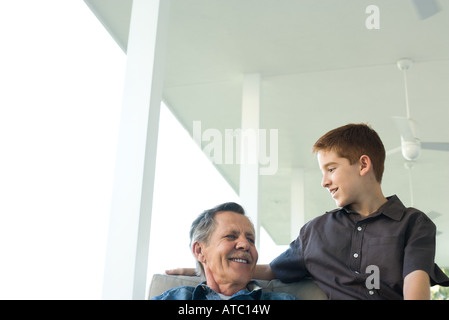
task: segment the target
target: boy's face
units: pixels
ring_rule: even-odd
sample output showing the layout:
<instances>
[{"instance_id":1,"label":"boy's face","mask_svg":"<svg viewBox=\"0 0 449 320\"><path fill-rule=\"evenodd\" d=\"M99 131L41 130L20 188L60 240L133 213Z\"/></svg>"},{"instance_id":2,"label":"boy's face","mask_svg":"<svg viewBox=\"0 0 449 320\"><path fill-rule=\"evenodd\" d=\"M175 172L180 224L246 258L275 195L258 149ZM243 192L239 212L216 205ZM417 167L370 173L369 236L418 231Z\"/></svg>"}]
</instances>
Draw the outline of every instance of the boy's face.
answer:
<instances>
[{"instance_id":1,"label":"boy's face","mask_svg":"<svg viewBox=\"0 0 449 320\"><path fill-rule=\"evenodd\" d=\"M360 167L358 162L351 165L348 159L340 157L333 151L326 151L322 150L317 153L318 162L323 175L322 186L330 192L338 207L342 207L355 204L359 198L359 194L361 190L360 186Z\"/></svg>"}]
</instances>

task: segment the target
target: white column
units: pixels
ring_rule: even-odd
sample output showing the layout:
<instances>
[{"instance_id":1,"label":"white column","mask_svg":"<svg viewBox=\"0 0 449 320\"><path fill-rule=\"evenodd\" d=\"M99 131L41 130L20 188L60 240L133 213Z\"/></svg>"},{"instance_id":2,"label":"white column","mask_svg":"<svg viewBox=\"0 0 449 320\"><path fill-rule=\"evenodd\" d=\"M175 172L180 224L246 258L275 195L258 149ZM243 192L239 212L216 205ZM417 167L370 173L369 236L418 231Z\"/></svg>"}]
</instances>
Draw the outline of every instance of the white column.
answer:
<instances>
[{"instance_id":1,"label":"white column","mask_svg":"<svg viewBox=\"0 0 449 320\"><path fill-rule=\"evenodd\" d=\"M259 121L260 99L260 74L245 74L243 80L241 129L240 144L240 178L239 191L241 203L244 207L247 214L255 226L256 232L256 244L259 248L260 234L260 225L258 209L259 165L258 159L259 153Z\"/></svg>"},{"instance_id":2,"label":"white column","mask_svg":"<svg viewBox=\"0 0 449 320\"><path fill-rule=\"evenodd\" d=\"M305 221L305 211L304 182L304 168L293 168L291 176L291 222L290 226L291 240L296 239L299 233L300 228L304 225Z\"/></svg>"},{"instance_id":3,"label":"white column","mask_svg":"<svg viewBox=\"0 0 449 320\"><path fill-rule=\"evenodd\" d=\"M168 0L133 0L133 5L127 51L127 64L116 164L105 267L103 291L103 299L145 299L145 293L153 193L160 106L162 100L164 56L168 15Z\"/></svg>"}]
</instances>

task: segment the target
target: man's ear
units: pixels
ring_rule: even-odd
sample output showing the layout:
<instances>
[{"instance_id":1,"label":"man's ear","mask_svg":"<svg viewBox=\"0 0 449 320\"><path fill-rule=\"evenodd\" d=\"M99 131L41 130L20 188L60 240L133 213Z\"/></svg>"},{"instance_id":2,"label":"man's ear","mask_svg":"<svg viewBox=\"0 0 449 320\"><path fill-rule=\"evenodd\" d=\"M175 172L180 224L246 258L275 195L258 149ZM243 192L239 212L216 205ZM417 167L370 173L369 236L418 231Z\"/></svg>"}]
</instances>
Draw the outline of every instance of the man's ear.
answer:
<instances>
[{"instance_id":1,"label":"man's ear","mask_svg":"<svg viewBox=\"0 0 449 320\"><path fill-rule=\"evenodd\" d=\"M203 248L201 244L197 241L195 241L192 246L192 250L193 254L195 257L199 262L203 262L204 258L203 252Z\"/></svg>"},{"instance_id":2,"label":"man's ear","mask_svg":"<svg viewBox=\"0 0 449 320\"><path fill-rule=\"evenodd\" d=\"M372 163L370 157L366 155L362 155L359 159L360 169L360 175L363 176L367 174L372 168Z\"/></svg>"}]
</instances>

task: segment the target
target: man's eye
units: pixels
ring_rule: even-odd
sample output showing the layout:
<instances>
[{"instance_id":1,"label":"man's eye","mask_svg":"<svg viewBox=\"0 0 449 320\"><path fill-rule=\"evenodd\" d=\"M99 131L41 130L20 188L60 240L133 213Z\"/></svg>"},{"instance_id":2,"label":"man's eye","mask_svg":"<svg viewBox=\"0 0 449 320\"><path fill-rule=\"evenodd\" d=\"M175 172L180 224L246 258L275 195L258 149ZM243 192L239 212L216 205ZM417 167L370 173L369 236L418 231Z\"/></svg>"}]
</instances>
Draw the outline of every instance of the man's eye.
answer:
<instances>
[{"instance_id":1,"label":"man's eye","mask_svg":"<svg viewBox=\"0 0 449 320\"><path fill-rule=\"evenodd\" d=\"M255 243L255 240L251 238L247 238L248 241L253 244Z\"/></svg>"},{"instance_id":2,"label":"man's eye","mask_svg":"<svg viewBox=\"0 0 449 320\"><path fill-rule=\"evenodd\" d=\"M334 172L336 168L330 168L327 170L331 173Z\"/></svg>"},{"instance_id":3,"label":"man's eye","mask_svg":"<svg viewBox=\"0 0 449 320\"><path fill-rule=\"evenodd\" d=\"M234 239L237 237L234 235L227 235L226 238L230 239Z\"/></svg>"}]
</instances>

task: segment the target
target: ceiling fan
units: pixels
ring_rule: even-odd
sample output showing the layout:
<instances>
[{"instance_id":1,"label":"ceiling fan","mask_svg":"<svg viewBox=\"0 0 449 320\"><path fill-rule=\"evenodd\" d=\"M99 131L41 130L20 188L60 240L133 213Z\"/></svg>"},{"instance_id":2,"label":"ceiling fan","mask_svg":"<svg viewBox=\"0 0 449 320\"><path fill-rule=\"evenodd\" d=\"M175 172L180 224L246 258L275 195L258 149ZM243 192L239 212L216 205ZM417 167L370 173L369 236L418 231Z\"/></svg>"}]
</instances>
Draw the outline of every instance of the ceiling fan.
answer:
<instances>
[{"instance_id":1,"label":"ceiling fan","mask_svg":"<svg viewBox=\"0 0 449 320\"><path fill-rule=\"evenodd\" d=\"M422 20L426 19L432 16L441 11L441 7L440 6L436 0L412 0L416 10L419 16Z\"/></svg>"},{"instance_id":2,"label":"ceiling fan","mask_svg":"<svg viewBox=\"0 0 449 320\"><path fill-rule=\"evenodd\" d=\"M421 142L416 131L416 122L411 118L408 95L407 74L407 70L412 66L413 62L410 58L405 58L397 61L397 65L404 75L405 98L406 104L406 117L395 116L393 119L399 131L401 140L401 146L387 152L388 155L401 151L404 158L408 161L415 161L419 158L422 149L445 151L449 152L449 142Z\"/></svg>"},{"instance_id":3,"label":"ceiling fan","mask_svg":"<svg viewBox=\"0 0 449 320\"><path fill-rule=\"evenodd\" d=\"M397 61L397 67L403 72L404 76L405 99L406 105L406 117L401 117L395 116L393 119L399 131L401 140L401 146L388 151L386 152L387 156L395 153L401 151L403 158L406 160L405 165L409 175L409 184L411 204L412 208L414 205L414 201L412 177L412 169L416 160L419 158L422 149L445 151L449 152L449 142L421 142L416 131L416 122L411 118L410 113L408 94L407 76L406 73L408 69L412 66L413 62L410 58L404 58ZM442 214L435 211L431 211L427 215L433 220L442 215ZM437 232L438 236L442 232Z\"/></svg>"}]
</instances>

